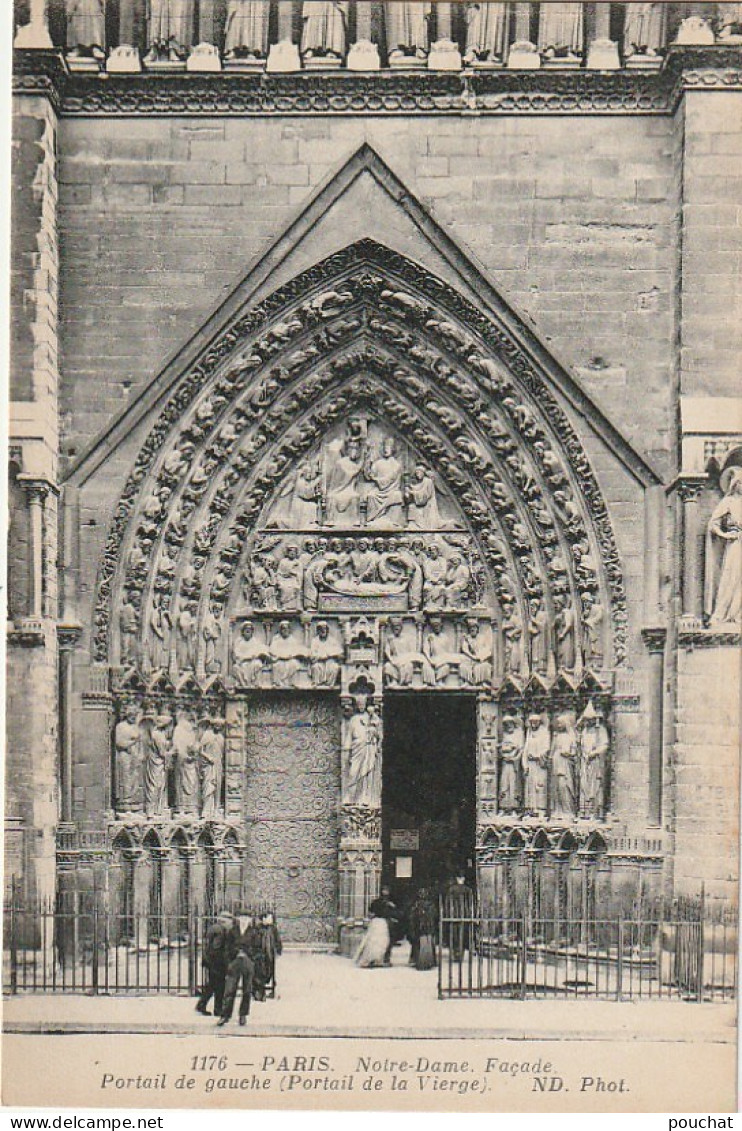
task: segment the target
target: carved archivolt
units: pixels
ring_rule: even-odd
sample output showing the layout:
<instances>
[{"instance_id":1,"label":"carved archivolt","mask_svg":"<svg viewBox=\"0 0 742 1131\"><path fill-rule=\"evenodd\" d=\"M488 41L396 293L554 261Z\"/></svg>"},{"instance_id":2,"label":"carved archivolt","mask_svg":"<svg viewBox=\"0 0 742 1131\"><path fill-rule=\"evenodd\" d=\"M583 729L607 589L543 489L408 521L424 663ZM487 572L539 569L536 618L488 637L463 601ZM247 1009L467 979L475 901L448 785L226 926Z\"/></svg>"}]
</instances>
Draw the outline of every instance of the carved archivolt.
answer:
<instances>
[{"instance_id":1,"label":"carved archivolt","mask_svg":"<svg viewBox=\"0 0 742 1131\"><path fill-rule=\"evenodd\" d=\"M620 565L608 513L586 454L566 416L521 345L440 279L369 240L331 256L237 319L180 382L142 447L114 516L98 580L94 657L178 686L186 678L199 688L221 679L226 686L333 687L353 648L390 683L490 685L508 675L517 681L620 664L625 652L626 608ZM438 682L430 654L458 656Z\"/></svg>"}]
</instances>

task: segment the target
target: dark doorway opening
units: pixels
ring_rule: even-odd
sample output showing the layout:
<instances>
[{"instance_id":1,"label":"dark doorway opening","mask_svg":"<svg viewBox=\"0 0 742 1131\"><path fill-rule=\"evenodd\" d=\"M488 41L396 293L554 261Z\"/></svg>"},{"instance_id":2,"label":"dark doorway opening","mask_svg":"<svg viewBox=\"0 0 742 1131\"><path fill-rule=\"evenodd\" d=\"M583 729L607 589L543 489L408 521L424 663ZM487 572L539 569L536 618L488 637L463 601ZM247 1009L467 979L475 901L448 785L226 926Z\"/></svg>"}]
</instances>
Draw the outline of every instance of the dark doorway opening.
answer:
<instances>
[{"instance_id":1,"label":"dark doorway opening","mask_svg":"<svg viewBox=\"0 0 742 1131\"><path fill-rule=\"evenodd\" d=\"M389 883L394 900L404 906L422 886L439 891L461 868L473 882L476 823L476 697L470 694L418 693L387 693L384 698L384 736L382 804L383 883Z\"/></svg>"}]
</instances>

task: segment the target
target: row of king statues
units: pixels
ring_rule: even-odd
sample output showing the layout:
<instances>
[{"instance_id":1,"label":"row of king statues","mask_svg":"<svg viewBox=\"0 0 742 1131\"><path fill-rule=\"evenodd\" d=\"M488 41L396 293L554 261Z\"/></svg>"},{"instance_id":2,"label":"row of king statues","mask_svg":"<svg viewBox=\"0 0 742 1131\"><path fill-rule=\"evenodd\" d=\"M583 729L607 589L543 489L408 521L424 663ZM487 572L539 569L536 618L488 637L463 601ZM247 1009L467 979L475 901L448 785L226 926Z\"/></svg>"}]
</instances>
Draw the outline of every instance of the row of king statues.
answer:
<instances>
[{"instance_id":1,"label":"row of king statues","mask_svg":"<svg viewBox=\"0 0 742 1131\"><path fill-rule=\"evenodd\" d=\"M146 63L183 60L202 34L203 23L197 28L197 0L146 0ZM407 57L425 58L429 54L433 34L450 36L453 30L438 17L437 29L433 23L436 4L387 0L381 5L382 43L390 60ZM350 45L349 0L306 0L301 6L301 53L304 58L343 59ZM465 4L464 60L471 63L504 60L514 29L510 3L483 2ZM228 0L223 35L223 49L226 60L245 58L263 59L268 55L271 15L271 0ZM585 3L547 3L539 4L537 48L545 58L582 57L585 40ZM668 44L667 2L624 4L623 47L625 56L661 53ZM106 0L66 0L67 46L74 54L94 47L100 53L106 44ZM719 3L708 13L719 41L738 41L742 35L742 4ZM367 36L378 24L368 16ZM134 0L122 0L122 8L133 7ZM209 7L201 0L201 10Z\"/></svg>"}]
</instances>

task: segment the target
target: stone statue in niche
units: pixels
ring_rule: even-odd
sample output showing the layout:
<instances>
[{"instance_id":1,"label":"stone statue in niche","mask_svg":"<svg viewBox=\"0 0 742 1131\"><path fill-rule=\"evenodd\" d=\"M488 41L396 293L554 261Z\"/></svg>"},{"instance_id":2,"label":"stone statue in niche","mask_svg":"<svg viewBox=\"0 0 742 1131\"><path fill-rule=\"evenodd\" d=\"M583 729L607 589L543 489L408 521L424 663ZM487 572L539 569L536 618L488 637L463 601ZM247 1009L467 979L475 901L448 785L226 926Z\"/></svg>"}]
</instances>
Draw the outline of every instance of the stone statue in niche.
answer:
<instances>
[{"instance_id":1,"label":"stone statue in niche","mask_svg":"<svg viewBox=\"0 0 742 1131\"><path fill-rule=\"evenodd\" d=\"M414 469L411 481L407 484L405 492L405 499L408 511L408 527L427 530L435 530L441 528L442 522L438 508L436 489L432 472L422 464L418 464Z\"/></svg>"},{"instance_id":2,"label":"stone statue in niche","mask_svg":"<svg viewBox=\"0 0 742 1131\"><path fill-rule=\"evenodd\" d=\"M145 736L146 753L144 763L144 787L145 809L147 816L158 817L165 813L167 804L167 777L172 758L172 734L173 720L169 714L161 714L148 720L151 724Z\"/></svg>"},{"instance_id":3,"label":"stone statue in niche","mask_svg":"<svg viewBox=\"0 0 742 1131\"><path fill-rule=\"evenodd\" d=\"M547 809L547 794L550 739L549 728L546 719L541 713L533 712L527 718L527 728L523 750L524 790L524 808L527 815L538 816L546 815Z\"/></svg>"},{"instance_id":4,"label":"stone statue in niche","mask_svg":"<svg viewBox=\"0 0 742 1131\"><path fill-rule=\"evenodd\" d=\"M395 441L392 437L386 436L382 439L380 452L368 451L364 468L365 479L369 485L364 498L367 525L385 525L402 526L404 518L403 465L397 457Z\"/></svg>"},{"instance_id":5,"label":"stone statue in niche","mask_svg":"<svg viewBox=\"0 0 742 1131\"><path fill-rule=\"evenodd\" d=\"M360 440L351 436L343 442L336 441L328 445L325 453L326 467L325 483L326 501L326 523L330 526L353 527L360 525L360 498L359 481L363 471L363 454Z\"/></svg>"},{"instance_id":6,"label":"stone statue in niche","mask_svg":"<svg viewBox=\"0 0 742 1131\"><path fill-rule=\"evenodd\" d=\"M725 492L724 496L714 509L708 523L706 541L706 565L704 609L710 624L739 624L742 619L742 467L731 467L722 474L722 488Z\"/></svg>"},{"instance_id":7,"label":"stone statue in niche","mask_svg":"<svg viewBox=\"0 0 742 1131\"><path fill-rule=\"evenodd\" d=\"M104 58L105 36L105 9L104 0L66 0L66 35L69 52L73 57L86 54L100 59Z\"/></svg>"},{"instance_id":8,"label":"stone statue in niche","mask_svg":"<svg viewBox=\"0 0 742 1131\"><path fill-rule=\"evenodd\" d=\"M471 684L491 684L493 676L493 640L490 626L486 624L482 625L479 620L473 619L467 622L461 641L461 653L465 660L461 665L461 676L464 681Z\"/></svg>"},{"instance_id":9,"label":"stone statue in niche","mask_svg":"<svg viewBox=\"0 0 742 1131\"><path fill-rule=\"evenodd\" d=\"M217 651L222 632L221 617L221 611L219 606L211 601L204 615L202 623L202 634L204 642L204 669L207 674L211 674L219 672L221 668L221 663Z\"/></svg>"},{"instance_id":10,"label":"stone statue in niche","mask_svg":"<svg viewBox=\"0 0 742 1131\"><path fill-rule=\"evenodd\" d=\"M315 623L309 651L310 676L313 687L326 687L331 688L337 685L340 674L340 666L343 656L343 650L341 642L331 634L329 625L327 621L321 620Z\"/></svg>"},{"instance_id":11,"label":"stone statue in niche","mask_svg":"<svg viewBox=\"0 0 742 1131\"><path fill-rule=\"evenodd\" d=\"M299 546L293 544L288 544L278 561L275 570L275 576L278 604L283 611L298 611L302 606L303 565L300 556Z\"/></svg>"},{"instance_id":12,"label":"stone statue in niche","mask_svg":"<svg viewBox=\"0 0 742 1131\"><path fill-rule=\"evenodd\" d=\"M567 711L557 716L554 723L550 757L552 776L552 812L554 816L571 818L577 814L577 805L579 769L578 760L578 746L573 717Z\"/></svg>"},{"instance_id":13,"label":"stone statue in niche","mask_svg":"<svg viewBox=\"0 0 742 1131\"><path fill-rule=\"evenodd\" d=\"M307 655L307 650L304 644L294 638L291 621L281 620L270 644L270 655L274 686L293 686L296 677L304 668L303 660Z\"/></svg>"},{"instance_id":14,"label":"stone statue in niche","mask_svg":"<svg viewBox=\"0 0 742 1131\"><path fill-rule=\"evenodd\" d=\"M381 722L376 705L373 701L361 698L358 703L359 710L348 720L346 727L346 770L343 803L349 805L378 808L381 802Z\"/></svg>"},{"instance_id":15,"label":"stone statue in niche","mask_svg":"<svg viewBox=\"0 0 742 1131\"><path fill-rule=\"evenodd\" d=\"M256 686L270 656L270 650L265 640L255 639L255 627L252 621L246 621L241 624L239 634L234 642L232 650L232 667L234 676L239 686L250 688Z\"/></svg>"},{"instance_id":16,"label":"stone statue in niche","mask_svg":"<svg viewBox=\"0 0 742 1131\"><path fill-rule=\"evenodd\" d=\"M331 56L341 60L344 56L347 36L347 25L348 5L347 0L335 0L329 3L322 0L305 0L302 6L302 15L303 27L301 41L301 55L308 58Z\"/></svg>"},{"instance_id":17,"label":"stone statue in niche","mask_svg":"<svg viewBox=\"0 0 742 1131\"><path fill-rule=\"evenodd\" d=\"M201 815L206 819L214 820L218 816L220 799L225 747L224 726L223 719L217 718L204 718L198 743L198 764L201 789Z\"/></svg>"},{"instance_id":18,"label":"stone statue in niche","mask_svg":"<svg viewBox=\"0 0 742 1131\"><path fill-rule=\"evenodd\" d=\"M648 3L627 3L624 7L625 17L624 22L623 45L624 56L642 55L653 56L664 50L667 40L667 16L668 4L661 2L652 2Z\"/></svg>"},{"instance_id":19,"label":"stone statue in niche","mask_svg":"<svg viewBox=\"0 0 742 1131\"><path fill-rule=\"evenodd\" d=\"M507 3L488 2L468 3L466 9L467 28L466 47L464 57L465 63L487 62L491 63L502 62L507 51L509 24L509 7Z\"/></svg>"},{"instance_id":20,"label":"stone statue in niche","mask_svg":"<svg viewBox=\"0 0 742 1131\"><path fill-rule=\"evenodd\" d=\"M602 607L589 592L582 595L583 658L584 666L590 669L597 670L603 667L603 622L604 616Z\"/></svg>"},{"instance_id":21,"label":"stone statue in niche","mask_svg":"<svg viewBox=\"0 0 742 1131\"><path fill-rule=\"evenodd\" d=\"M384 8L387 50L390 60L408 55L422 59L427 56L429 49L429 23L432 7L430 2L406 2L406 0L393 0L384 4Z\"/></svg>"},{"instance_id":22,"label":"stone statue in niche","mask_svg":"<svg viewBox=\"0 0 742 1131\"><path fill-rule=\"evenodd\" d=\"M419 649L417 639L417 629L413 623L404 621L400 618L390 618L385 635L383 672L385 679L391 683L403 686L411 686L416 670L419 671L424 684L429 686L435 683L434 671L426 655Z\"/></svg>"},{"instance_id":23,"label":"stone statue in niche","mask_svg":"<svg viewBox=\"0 0 742 1131\"><path fill-rule=\"evenodd\" d=\"M521 788L520 779L522 771L525 736L522 721L517 715L507 714L502 719L502 739L500 745L500 769L498 798L499 810L504 813L519 812L521 805Z\"/></svg>"},{"instance_id":24,"label":"stone statue in niche","mask_svg":"<svg viewBox=\"0 0 742 1131\"><path fill-rule=\"evenodd\" d=\"M193 44L194 22L194 0L149 0L147 7L147 39L150 49L144 60L145 64L168 61L176 62L185 58L188 48ZM199 415L206 411L204 407L199 409Z\"/></svg>"},{"instance_id":25,"label":"stone statue in niche","mask_svg":"<svg viewBox=\"0 0 742 1131\"><path fill-rule=\"evenodd\" d=\"M115 756L115 808L118 813L141 813L143 809L143 767L142 733L139 721L139 712L134 704L126 706L122 719L116 726L114 734Z\"/></svg>"},{"instance_id":26,"label":"stone statue in niche","mask_svg":"<svg viewBox=\"0 0 742 1131\"><path fill-rule=\"evenodd\" d=\"M175 624L176 632L176 653L177 669L182 672L195 669L195 656L197 627L196 620L197 603L181 598Z\"/></svg>"},{"instance_id":27,"label":"stone statue in niche","mask_svg":"<svg viewBox=\"0 0 742 1131\"><path fill-rule=\"evenodd\" d=\"M138 642L138 637L140 614L140 603L138 595L126 592L119 613L120 653L120 662L124 667L137 665L139 659Z\"/></svg>"},{"instance_id":28,"label":"stone statue in niche","mask_svg":"<svg viewBox=\"0 0 742 1131\"><path fill-rule=\"evenodd\" d=\"M451 626L445 625L440 617L432 617L424 636L422 650L429 664L433 671L436 684L443 684L452 672L459 672L464 659L460 652L456 651L454 643L451 639Z\"/></svg>"},{"instance_id":29,"label":"stone statue in niche","mask_svg":"<svg viewBox=\"0 0 742 1131\"><path fill-rule=\"evenodd\" d=\"M191 710L183 708L177 712L177 719L172 738L175 764L175 780L176 810L180 815L198 815L199 792L198 739Z\"/></svg>"},{"instance_id":30,"label":"stone statue in niche","mask_svg":"<svg viewBox=\"0 0 742 1131\"><path fill-rule=\"evenodd\" d=\"M582 56L584 43L583 20L583 3L562 3L551 2L539 4L539 15L538 49L547 58L578 58Z\"/></svg>"},{"instance_id":31,"label":"stone statue in niche","mask_svg":"<svg viewBox=\"0 0 742 1131\"><path fill-rule=\"evenodd\" d=\"M172 626L170 611L171 600L170 593L163 593L154 594L150 618L149 656L152 669L168 671L170 664L170 657Z\"/></svg>"},{"instance_id":32,"label":"stone statue in niche","mask_svg":"<svg viewBox=\"0 0 742 1131\"><path fill-rule=\"evenodd\" d=\"M270 0L228 0L225 28L225 60L250 57L261 58L267 57L269 26Z\"/></svg>"},{"instance_id":33,"label":"stone statue in niche","mask_svg":"<svg viewBox=\"0 0 742 1131\"><path fill-rule=\"evenodd\" d=\"M529 603L529 615L528 624L529 646L530 669L532 673L547 674L550 654L549 627L548 617L541 601L534 598Z\"/></svg>"},{"instance_id":34,"label":"stone statue in niche","mask_svg":"<svg viewBox=\"0 0 742 1131\"><path fill-rule=\"evenodd\" d=\"M507 674L518 677L522 674L524 654L523 649L523 627L521 619L514 607L508 610L502 625L504 662L504 669Z\"/></svg>"},{"instance_id":35,"label":"stone statue in niche","mask_svg":"<svg viewBox=\"0 0 742 1131\"><path fill-rule=\"evenodd\" d=\"M609 747L609 735L603 719L590 700L578 723L580 763L579 770L580 796L579 812L582 818L602 818L605 792L605 777Z\"/></svg>"},{"instance_id":36,"label":"stone statue in niche","mask_svg":"<svg viewBox=\"0 0 742 1131\"><path fill-rule=\"evenodd\" d=\"M555 616L555 636L558 667L566 671L574 670L576 663L576 632L574 608L568 595L557 594L554 598Z\"/></svg>"},{"instance_id":37,"label":"stone statue in niche","mask_svg":"<svg viewBox=\"0 0 742 1131\"><path fill-rule=\"evenodd\" d=\"M447 599L447 587L446 582L448 570L448 563L437 543L432 542L425 549L422 561L423 583L423 603L427 609L445 608Z\"/></svg>"}]
</instances>

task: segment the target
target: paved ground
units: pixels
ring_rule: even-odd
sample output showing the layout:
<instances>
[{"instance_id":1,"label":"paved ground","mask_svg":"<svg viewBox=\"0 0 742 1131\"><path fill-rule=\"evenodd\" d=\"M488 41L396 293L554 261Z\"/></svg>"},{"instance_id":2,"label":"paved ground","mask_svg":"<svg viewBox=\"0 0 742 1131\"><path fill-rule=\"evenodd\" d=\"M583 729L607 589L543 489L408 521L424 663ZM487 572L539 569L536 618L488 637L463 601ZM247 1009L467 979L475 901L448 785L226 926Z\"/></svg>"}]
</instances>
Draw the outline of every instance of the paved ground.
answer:
<instances>
[{"instance_id":1,"label":"paved ground","mask_svg":"<svg viewBox=\"0 0 742 1131\"><path fill-rule=\"evenodd\" d=\"M576 1036L594 1040L682 1041L728 1043L735 1039L736 1003L630 1002L563 1000L516 1001L506 1000L437 1000L437 971L419 972L407 967L407 948L395 948L391 969L357 969L347 958L326 954L287 953L279 960L277 999L255 1004L247 1028L240 1031L234 1021L227 1030L264 1036L388 1036L486 1037L562 1039ZM215 1030L215 1019L196 1015L192 998L149 995L104 996L23 994L5 999L3 1024L6 1031L21 1033L83 1033L96 1032L197 1034Z\"/></svg>"}]
</instances>

